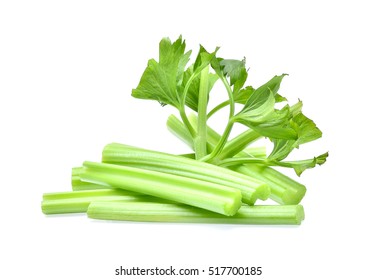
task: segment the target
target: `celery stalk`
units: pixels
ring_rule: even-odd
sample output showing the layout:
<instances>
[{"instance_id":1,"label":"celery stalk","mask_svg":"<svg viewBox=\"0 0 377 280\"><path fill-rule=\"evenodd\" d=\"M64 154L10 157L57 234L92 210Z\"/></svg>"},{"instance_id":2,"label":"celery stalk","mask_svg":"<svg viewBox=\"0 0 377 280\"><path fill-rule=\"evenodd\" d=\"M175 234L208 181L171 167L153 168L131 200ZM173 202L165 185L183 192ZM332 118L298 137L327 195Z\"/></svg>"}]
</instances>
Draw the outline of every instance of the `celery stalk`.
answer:
<instances>
[{"instance_id":1,"label":"celery stalk","mask_svg":"<svg viewBox=\"0 0 377 280\"><path fill-rule=\"evenodd\" d=\"M73 167L72 169L71 178L71 182L72 190L75 191L91 190L102 189L108 189L108 187L103 186L95 184L85 182L81 181L80 176L81 173L83 169L83 167Z\"/></svg>"},{"instance_id":2,"label":"celery stalk","mask_svg":"<svg viewBox=\"0 0 377 280\"><path fill-rule=\"evenodd\" d=\"M96 201L146 201L147 196L122 190L109 189L105 190L97 190L79 191L69 192L47 193L43 194L43 199L41 205L43 213L48 214L78 213L86 212L88 207L91 202Z\"/></svg>"},{"instance_id":3,"label":"celery stalk","mask_svg":"<svg viewBox=\"0 0 377 280\"><path fill-rule=\"evenodd\" d=\"M184 205L155 203L141 202L94 202L89 205L87 213L88 217L93 219L114 220L136 221L147 222L169 222L192 223L206 223L229 224L254 224L275 225L279 224L288 225L299 225L304 218L304 211L302 205L280 205L258 206L242 206L234 216L228 217L201 209Z\"/></svg>"},{"instance_id":4,"label":"celery stalk","mask_svg":"<svg viewBox=\"0 0 377 280\"><path fill-rule=\"evenodd\" d=\"M196 159L198 160L202 158L207 155L207 148L206 144L207 142L206 138L207 134L207 107L208 103L209 85L209 64L201 71L200 80L200 84L198 96L198 118L197 127L198 127L196 136L194 140L194 143Z\"/></svg>"},{"instance_id":5,"label":"celery stalk","mask_svg":"<svg viewBox=\"0 0 377 280\"><path fill-rule=\"evenodd\" d=\"M162 172L205 181L241 190L242 196L242 202L253 205L257 199L265 200L270 196L270 191L266 184L262 182L230 170L210 164L191 159L169 154L139 148L121 144L113 143L108 145L103 149L102 158L103 162L108 163L124 165Z\"/></svg>"},{"instance_id":6,"label":"celery stalk","mask_svg":"<svg viewBox=\"0 0 377 280\"><path fill-rule=\"evenodd\" d=\"M235 167L234 170L243 174L248 175L254 178L265 181L271 188L271 199L275 201L280 204L298 204L303 198L306 192L306 187L303 185L285 175L270 167L266 167L260 166L253 164L248 164L243 166Z\"/></svg>"},{"instance_id":7,"label":"celery stalk","mask_svg":"<svg viewBox=\"0 0 377 280\"><path fill-rule=\"evenodd\" d=\"M103 163L87 162L83 163L84 169L80 176L83 181L126 190L138 192L198 207L229 216L234 215L241 206L241 194L240 190L224 186L217 184L170 174L137 168Z\"/></svg>"}]
</instances>

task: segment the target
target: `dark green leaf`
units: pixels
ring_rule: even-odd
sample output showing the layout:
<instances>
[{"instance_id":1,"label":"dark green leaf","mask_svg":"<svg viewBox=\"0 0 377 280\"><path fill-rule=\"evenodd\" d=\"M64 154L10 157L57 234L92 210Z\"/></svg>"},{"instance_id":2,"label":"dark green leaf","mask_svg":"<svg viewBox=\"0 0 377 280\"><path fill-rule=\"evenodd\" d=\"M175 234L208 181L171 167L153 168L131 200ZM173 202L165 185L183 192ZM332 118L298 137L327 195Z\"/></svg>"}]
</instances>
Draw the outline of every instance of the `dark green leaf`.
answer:
<instances>
[{"instance_id":1,"label":"dark green leaf","mask_svg":"<svg viewBox=\"0 0 377 280\"><path fill-rule=\"evenodd\" d=\"M234 96L234 101L237 103L245 104L250 97L253 93L255 90L252 86L248 86L235 93Z\"/></svg>"},{"instance_id":2,"label":"dark green leaf","mask_svg":"<svg viewBox=\"0 0 377 280\"><path fill-rule=\"evenodd\" d=\"M243 109L234 117L234 121L241 123L253 129L262 135L271 138L292 139L296 139L297 137L296 131L288 125L290 115L289 108L286 106L279 110L275 109L276 97L277 92L280 86L280 84L285 74L274 77L265 84L255 90L250 90L246 88L240 91L240 93L249 94L249 98L247 100Z\"/></svg>"},{"instance_id":3,"label":"dark green leaf","mask_svg":"<svg viewBox=\"0 0 377 280\"><path fill-rule=\"evenodd\" d=\"M219 48L217 47L213 53L209 53L201 44L200 47L199 52L194 63L193 68L194 71L203 67L204 66L206 66L211 63L211 61L217 52Z\"/></svg>"},{"instance_id":4,"label":"dark green leaf","mask_svg":"<svg viewBox=\"0 0 377 280\"><path fill-rule=\"evenodd\" d=\"M185 52L186 45L180 36L173 44L169 38L163 38L160 43L159 48L159 62L153 59L149 60L147 67L144 72L137 88L132 90L132 96L138 98L156 100L162 104L169 104L178 108L180 103L180 93L177 88L182 84L184 69L190 57L191 51Z\"/></svg>"},{"instance_id":5,"label":"dark green leaf","mask_svg":"<svg viewBox=\"0 0 377 280\"><path fill-rule=\"evenodd\" d=\"M275 102L277 103L287 101L287 99L279 94L277 92L275 95Z\"/></svg>"},{"instance_id":6,"label":"dark green leaf","mask_svg":"<svg viewBox=\"0 0 377 280\"><path fill-rule=\"evenodd\" d=\"M216 57L217 56L213 57L211 61L211 65L212 69L216 72L217 75L221 77L226 75L222 72L222 68L221 64L220 64L223 59L224 58Z\"/></svg>"},{"instance_id":7,"label":"dark green leaf","mask_svg":"<svg viewBox=\"0 0 377 280\"><path fill-rule=\"evenodd\" d=\"M280 86L282 79L288 74L283 74L279 76L274 76L273 78L263 85L256 89L249 99L246 103L244 109L241 111L245 111L249 110L249 106L253 106L253 102L255 102L255 100L260 100L267 99L270 92L272 92L274 99L280 87Z\"/></svg>"},{"instance_id":8,"label":"dark green leaf","mask_svg":"<svg viewBox=\"0 0 377 280\"><path fill-rule=\"evenodd\" d=\"M313 158L314 159L302 160L296 161L292 161L284 162L284 166L293 168L298 176L300 176L306 169L313 168L317 165L321 165L325 163L328 156L328 152L327 152L323 154Z\"/></svg>"},{"instance_id":9,"label":"dark green leaf","mask_svg":"<svg viewBox=\"0 0 377 280\"><path fill-rule=\"evenodd\" d=\"M247 72L245 66L245 59L241 60L228 59L224 59L220 61L220 65L224 74L224 75L230 78L230 84L231 86L235 85L238 81L243 81L242 86L245 82L247 77Z\"/></svg>"},{"instance_id":10,"label":"dark green leaf","mask_svg":"<svg viewBox=\"0 0 377 280\"><path fill-rule=\"evenodd\" d=\"M257 132L263 136L273 139L277 138L280 139L291 140L297 138L297 133L294 129L289 126L289 117L290 115L289 106L286 106L279 110L275 110L266 117L263 122L258 123L250 121L245 121L244 124L250 127Z\"/></svg>"},{"instance_id":11,"label":"dark green leaf","mask_svg":"<svg viewBox=\"0 0 377 280\"><path fill-rule=\"evenodd\" d=\"M302 103L301 101L292 106L291 115L293 111L295 115L292 115L291 120L290 118L289 126L296 131L297 135L297 139L293 141L292 140L288 141L283 139L272 139L274 146L273 150L269 156L270 159L278 160L282 160L288 156L291 151L295 148L297 148L301 145L315 140L321 138L322 132L320 131L312 120L308 118L301 112Z\"/></svg>"}]
</instances>

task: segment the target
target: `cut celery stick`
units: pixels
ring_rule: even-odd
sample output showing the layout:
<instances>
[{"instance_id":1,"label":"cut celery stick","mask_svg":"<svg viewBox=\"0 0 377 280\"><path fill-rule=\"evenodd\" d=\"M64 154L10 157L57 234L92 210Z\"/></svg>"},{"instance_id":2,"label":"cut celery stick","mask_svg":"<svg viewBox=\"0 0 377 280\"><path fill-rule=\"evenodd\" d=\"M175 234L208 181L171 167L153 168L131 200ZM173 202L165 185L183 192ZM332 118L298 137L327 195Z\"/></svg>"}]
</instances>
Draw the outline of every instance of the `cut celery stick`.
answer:
<instances>
[{"instance_id":1,"label":"cut celery stick","mask_svg":"<svg viewBox=\"0 0 377 280\"><path fill-rule=\"evenodd\" d=\"M253 205L257 199L265 200L270 196L270 191L267 185L263 182L251 178L230 170L207 163L191 159L169 154L143 149L121 144L113 143L108 145L103 149L102 158L102 162L131 166L151 170L202 180L208 182L216 183L225 186L241 190L243 202L248 204Z\"/></svg>"},{"instance_id":2,"label":"cut celery stick","mask_svg":"<svg viewBox=\"0 0 377 280\"><path fill-rule=\"evenodd\" d=\"M80 176L83 181L142 193L205 209L229 216L234 215L241 206L241 194L240 190L224 186L217 184L170 174L142 169L132 167L101 163L90 162L86 161L83 165L85 167Z\"/></svg>"},{"instance_id":3,"label":"cut celery stick","mask_svg":"<svg viewBox=\"0 0 377 280\"><path fill-rule=\"evenodd\" d=\"M43 200L50 200L69 199L73 198L92 197L114 196L141 196L142 194L134 192L118 189L112 189L108 188L110 189L92 190L78 191L72 192L74 191L62 192L44 193L43 196Z\"/></svg>"},{"instance_id":4,"label":"cut celery stick","mask_svg":"<svg viewBox=\"0 0 377 280\"><path fill-rule=\"evenodd\" d=\"M276 170L270 167L262 167L255 164L248 164L238 167L228 167L238 172L259 180L265 182L270 187L271 193L270 198L280 204L298 204L304 196L306 192L306 187ZM175 130L176 134L180 134L179 138L181 139L187 137L191 137L185 134L181 134L180 131L186 129L183 124L172 116L167 124L170 130L173 130L179 127L179 130ZM211 144L216 144L220 137L213 129L209 128L206 132L211 131L211 137L207 137L207 140L214 142ZM238 155L247 156L247 153L242 152ZM185 139L185 143L189 141L189 139ZM191 125L195 125L194 120ZM174 126L169 126L174 122Z\"/></svg>"},{"instance_id":5,"label":"cut celery stick","mask_svg":"<svg viewBox=\"0 0 377 280\"><path fill-rule=\"evenodd\" d=\"M47 193L43 194L43 199L41 205L43 213L48 214L80 213L86 212L87 209L90 203L94 201L157 201L161 202L161 199L157 200L152 197L122 190L110 189L103 190L99 190L79 191L69 192Z\"/></svg>"},{"instance_id":6,"label":"cut celery stick","mask_svg":"<svg viewBox=\"0 0 377 280\"><path fill-rule=\"evenodd\" d=\"M94 202L89 205L87 213L88 217L93 219L114 220L152 222L169 222L192 223L207 223L230 224L287 225L299 225L304 218L304 208L300 205L280 205L258 206L242 206L234 216L228 217L204 210L184 205L155 203L141 202Z\"/></svg>"},{"instance_id":7,"label":"cut celery stick","mask_svg":"<svg viewBox=\"0 0 377 280\"><path fill-rule=\"evenodd\" d=\"M234 170L243 174L248 175L254 178L265 181L269 186L271 190L271 199L275 201L280 204L285 204L287 205L300 203L304 196L306 192L306 187L303 185L285 175L270 167L259 166L254 164L248 164L243 166L235 167Z\"/></svg>"},{"instance_id":8,"label":"cut celery stick","mask_svg":"<svg viewBox=\"0 0 377 280\"><path fill-rule=\"evenodd\" d=\"M106 187L99 185L85 182L81 181L80 176L81 173L83 169L83 167L73 167L72 169L71 182L72 190L75 191L91 190L102 189L108 189L110 188Z\"/></svg>"}]
</instances>

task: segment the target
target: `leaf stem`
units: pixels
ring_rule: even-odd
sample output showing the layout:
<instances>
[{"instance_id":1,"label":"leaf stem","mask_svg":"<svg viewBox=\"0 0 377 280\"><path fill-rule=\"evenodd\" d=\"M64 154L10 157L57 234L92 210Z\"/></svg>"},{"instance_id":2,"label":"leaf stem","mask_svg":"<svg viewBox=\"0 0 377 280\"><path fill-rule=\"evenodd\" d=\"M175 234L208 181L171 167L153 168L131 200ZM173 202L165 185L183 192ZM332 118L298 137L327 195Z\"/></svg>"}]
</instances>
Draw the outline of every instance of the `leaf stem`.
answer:
<instances>
[{"instance_id":1,"label":"leaf stem","mask_svg":"<svg viewBox=\"0 0 377 280\"><path fill-rule=\"evenodd\" d=\"M244 150L247 146L261 137L259 133L256 132L251 129L249 129L235 137L231 140L227 142L224 148L220 154L216 157L220 160L227 158L230 158Z\"/></svg>"},{"instance_id":2,"label":"leaf stem","mask_svg":"<svg viewBox=\"0 0 377 280\"><path fill-rule=\"evenodd\" d=\"M270 166L283 166L288 167L282 162L280 162L263 158L242 157L241 157L237 157L233 158L227 158L217 163L221 166L227 167L237 165L254 163L252 164L260 164Z\"/></svg>"},{"instance_id":3,"label":"leaf stem","mask_svg":"<svg viewBox=\"0 0 377 280\"><path fill-rule=\"evenodd\" d=\"M208 65L201 71L200 82L199 94L198 101L198 125L196 138L194 140L196 159L200 159L207 155L207 151L206 147L207 141L206 137L207 133L207 115L208 93L208 89L209 67Z\"/></svg>"},{"instance_id":4,"label":"leaf stem","mask_svg":"<svg viewBox=\"0 0 377 280\"><path fill-rule=\"evenodd\" d=\"M229 137L229 136L234 124L233 115L234 117L235 108L235 104L232 90L228 82L224 76L220 76L220 79L223 83L226 88L228 94L229 100L230 109L229 112L229 117L227 125L219 141L212 152L207 156L201 159L204 161L210 161L214 158L221 152L225 145Z\"/></svg>"},{"instance_id":5,"label":"leaf stem","mask_svg":"<svg viewBox=\"0 0 377 280\"><path fill-rule=\"evenodd\" d=\"M179 109L180 116L183 122L193 138L196 137L196 133L194 129L189 121L185 111L185 107L186 106L182 105L181 106Z\"/></svg>"},{"instance_id":6,"label":"leaf stem","mask_svg":"<svg viewBox=\"0 0 377 280\"><path fill-rule=\"evenodd\" d=\"M217 112L221 109L227 106L228 104L229 106L229 100L227 100L219 104L215 107L208 113L207 118L208 119Z\"/></svg>"},{"instance_id":7,"label":"leaf stem","mask_svg":"<svg viewBox=\"0 0 377 280\"><path fill-rule=\"evenodd\" d=\"M196 71L191 75L186 84L183 91L182 98L180 102L180 105L179 112L182 120L189 131L194 140L196 136L196 132L193 128L189 121L186 113L185 110L186 99L187 93L193 81L202 71L202 70L208 66L208 64L206 65L202 65L196 69Z\"/></svg>"}]
</instances>

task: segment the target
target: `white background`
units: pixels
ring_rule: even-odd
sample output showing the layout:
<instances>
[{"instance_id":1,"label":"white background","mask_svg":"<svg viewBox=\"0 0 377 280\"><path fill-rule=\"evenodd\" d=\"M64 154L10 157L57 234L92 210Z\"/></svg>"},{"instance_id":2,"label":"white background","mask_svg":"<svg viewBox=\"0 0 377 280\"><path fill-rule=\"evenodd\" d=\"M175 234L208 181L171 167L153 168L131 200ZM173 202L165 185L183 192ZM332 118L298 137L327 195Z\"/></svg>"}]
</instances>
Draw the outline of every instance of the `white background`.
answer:
<instances>
[{"instance_id":1,"label":"white background","mask_svg":"<svg viewBox=\"0 0 377 280\"><path fill-rule=\"evenodd\" d=\"M114 276L114 268L137 266L147 268L171 266L206 269L210 266L263 266L263 276L255 279L376 279L376 165L375 111L376 91L376 29L377 23L373 1L160 1L0 1L0 150L1 186L0 279L120 279ZM132 99L129 93L136 86L149 58L157 57L159 40L166 35L173 39L181 34L186 39L188 47L196 52L200 43L210 50L221 45L219 53L223 57L241 59L245 56L249 68L249 83L257 87L276 74L289 73L283 82L281 93L294 103L299 97L304 103L304 113L313 118L324 133L323 138L312 145L303 146L297 156L311 156L330 151L327 164L303 174L299 181L307 185L308 191L303 203L307 218L300 227L196 225L95 222L82 215L57 217L46 217L40 212L41 193L70 190L70 169L86 160L100 160L101 148L109 142L120 142L168 152L188 152L187 148L171 135L165 127L165 120L174 110L168 107L162 108L155 102ZM218 91L217 102L225 99L225 92ZM212 278L203 274L200 279Z\"/></svg>"}]
</instances>

